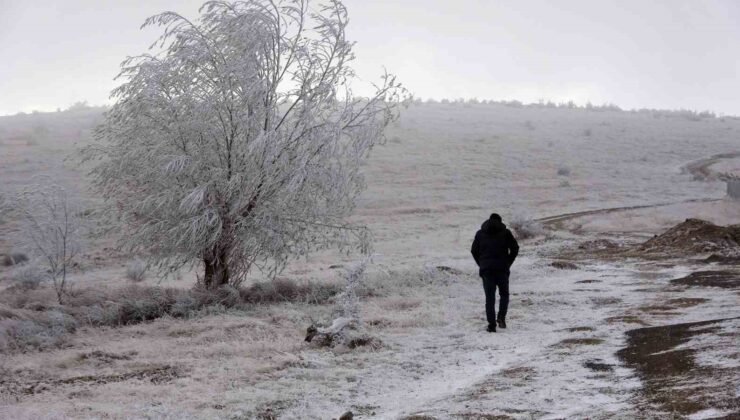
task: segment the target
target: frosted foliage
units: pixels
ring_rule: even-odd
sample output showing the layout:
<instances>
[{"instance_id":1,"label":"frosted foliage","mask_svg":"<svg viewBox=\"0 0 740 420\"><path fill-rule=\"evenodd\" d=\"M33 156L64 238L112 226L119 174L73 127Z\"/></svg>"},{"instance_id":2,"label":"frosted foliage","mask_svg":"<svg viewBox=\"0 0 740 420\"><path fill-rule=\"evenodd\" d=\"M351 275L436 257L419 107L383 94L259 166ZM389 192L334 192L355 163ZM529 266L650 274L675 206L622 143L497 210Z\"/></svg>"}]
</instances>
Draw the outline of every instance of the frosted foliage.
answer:
<instances>
[{"instance_id":1,"label":"frosted foliage","mask_svg":"<svg viewBox=\"0 0 740 420\"><path fill-rule=\"evenodd\" d=\"M355 75L350 67L353 43L346 40L347 11L339 0L320 5L302 1L250 1L238 2L208 2L203 5L199 21L193 22L171 11L148 18L144 26L157 25L166 28L150 54L129 58L122 64L121 85L111 93L116 102L97 131L98 143L87 150L88 156L99 161L94 170L97 186L118 220L124 248L149 254L160 269L171 270L187 264L204 264L206 285L240 282L253 266L271 274L280 270L288 258L330 246L369 248L366 230L345 221L364 185L359 168L373 146L383 140L383 129L398 116L399 105L408 101L406 91L387 72L371 98L355 98L349 85Z\"/></svg>"},{"instance_id":2,"label":"frosted foliage","mask_svg":"<svg viewBox=\"0 0 740 420\"><path fill-rule=\"evenodd\" d=\"M365 271L370 261L369 258L367 258L349 267L344 277L346 281L345 287L338 300L339 305L338 310L340 316L351 320L356 323L360 323L360 303L358 293L362 286L362 282Z\"/></svg>"}]
</instances>

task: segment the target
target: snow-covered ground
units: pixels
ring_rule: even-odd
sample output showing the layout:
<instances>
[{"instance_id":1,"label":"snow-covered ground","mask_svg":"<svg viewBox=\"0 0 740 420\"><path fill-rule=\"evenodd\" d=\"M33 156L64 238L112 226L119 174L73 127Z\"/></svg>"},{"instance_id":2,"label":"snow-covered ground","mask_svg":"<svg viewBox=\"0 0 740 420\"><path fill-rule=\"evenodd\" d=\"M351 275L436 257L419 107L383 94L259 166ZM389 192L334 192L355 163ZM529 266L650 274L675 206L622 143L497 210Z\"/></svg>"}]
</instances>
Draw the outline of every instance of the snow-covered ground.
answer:
<instances>
[{"instance_id":1,"label":"snow-covered ground","mask_svg":"<svg viewBox=\"0 0 740 420\"><path fill-rule=\"evenodd\" d=\"M716 181L697 181L686 165L714 155L740 150L740 120L729 118L698 121L639 113L505 107L501 105L424 105L410 107L389 134L387 145L377 148L366 168L368 189L360 201L355 219L370 226L376 237L376 254L366 281L380 293L362 302L362 317L368 332L384 343L379 349L319 349L302 342L306 327L314 320L327 320L332 305L282 304L256 307L249 311L219 313L188 321L168 319L119 328L83 328L72 337L69 347L47 352L2 355L1 373L26 384L50 383L33 395L0 395L0 418L335 418L349 410L358 418L471 418L610 418L661 417L661 406L645 413L644 378L615 354L626 345L626 332L635 328L740 316L737 291L705 287L675 287L670 280L713 267L678 261L662 262L578 260L579 270L559 270L549 265L560 250L602 236L638 241L690 216L725 224L740 223L740 205L724 199L724 184ZM485 332L482 286L469 253L471 236L492 210L503 214L505 222L514 217L538 218L576 212L656 204L665 206L586 214L566 219L562 230L523 244L521 256L512 270L509 328L493 335ZM64 129L66 141L55 145L52 134L44 141L20 141L26 129L47 123L50 128L74 126L60 117L52 121L0 117L0 192L16 191L32 174L47 173L83 191L82 168L54 160L75 142L84 142L88 128ZM336 278L341 270L328 270L329 264L348 263L359 257L323 252L290 264L285 277L323 281ZM682 345L706 349L697 360L699 364L721 363L739 373L726 342L737 336L736 324L724 325L726 336L699 336ZM77 275L78 288L122 284L125 261L111 260L95 263L95 269ZM155 382L149 377L112 381L112 374L162 368L174 374ZM106 376L111 380L60 384L58 380L85 375ZM194 274L185 272L180 280L170 279L159 284L189 288ZM699 419L729 413L726 409L709 407L692 414ZM731 157L715 162L724 170L735 166ZM436 270L437 265L455 268L459 274ZM0 252L13 247L6 234ZM96 350L116 357L89 357ZM11 224L0 226L7 235Z\"/></svg>"}]
</instances>

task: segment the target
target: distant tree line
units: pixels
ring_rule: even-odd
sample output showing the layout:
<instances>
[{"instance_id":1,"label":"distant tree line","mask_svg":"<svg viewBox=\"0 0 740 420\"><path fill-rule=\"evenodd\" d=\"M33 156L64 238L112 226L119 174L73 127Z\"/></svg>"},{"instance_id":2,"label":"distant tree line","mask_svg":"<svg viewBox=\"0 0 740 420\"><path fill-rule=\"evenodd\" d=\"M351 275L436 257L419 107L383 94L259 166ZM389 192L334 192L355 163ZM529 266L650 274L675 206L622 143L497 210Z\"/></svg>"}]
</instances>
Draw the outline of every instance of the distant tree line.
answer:
<instances>
[{"instance_id":1,"label":"distant tree line","mask_svg":"<svg viewBox=\"0 0 740 420\"><path fill-rule=\"evenodd\" d=\"M443 98L438 100L431 98L423 99L415 96L413 103L415 105L434 104L441 104L461 106L486 105L494 105L515 108L556 109L574 109L598 112L627 112L635 114L647 114L655 118L681 118L693 121L698 121L718 118L722 119L726 118L735 119L740 117L720 115L708 110L701 111L686 109L679 109L675 110L646 108L634 109L624 109L613 103L606 103L598 105L590 102L580 105L572 101L562 102L557 102L542 99L536 102L526 103L516 100L501 100L470 98L461 98L453 99Z\"/></svg>"}]
</instances>

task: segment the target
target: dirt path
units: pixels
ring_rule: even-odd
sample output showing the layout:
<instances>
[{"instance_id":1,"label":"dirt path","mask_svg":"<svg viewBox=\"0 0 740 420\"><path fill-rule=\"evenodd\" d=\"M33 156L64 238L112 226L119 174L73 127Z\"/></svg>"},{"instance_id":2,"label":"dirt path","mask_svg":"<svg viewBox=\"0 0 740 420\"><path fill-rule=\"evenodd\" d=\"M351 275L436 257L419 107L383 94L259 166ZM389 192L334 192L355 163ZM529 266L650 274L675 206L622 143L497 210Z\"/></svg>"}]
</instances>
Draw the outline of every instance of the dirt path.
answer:
<instances>
[{"instance_id":1,"label":"dirt path","mask_svg":"<svg viewBox=\"0 0 740 420\"><path fill-rule=\"evenodd\" d=\"M631 206L627 206L583 211L556 215L541 218L536 220L547 227L554 228L562 228L562 222L585 216L606 214L623 211L663 207L678 204L707 202L715 202L720 200L714 199L693 199L679 202L671 202ZM727 152L696 160L686 164L681 169L682 173L688 173L693 175L695 179L705 181L718 179L716 178L720 175L710 169L712 165L723 159L729 159L740 157L740 152Z\"/></svg>"},{"instance_id":2,"label":"dirt path","mask_svg":"<svg viewBox=\"0 0 740 420\"><path fill-rule=\"evenodd\" d=\"M692 174L696 180L707 181L717 179L718 174L710 169L712 165L723 159L730 159L740 157L740 152L730 152L718 154L691 162L682 167L682 172Z\"/></svg>"},{"instance_id":3,"label":"dirt path","mask_svg":"<svg viewBox=\"0 0 740 420\"><path fill-rule=\"evenodd\" d=\"M623 211L663 207L679 204L688 203L698 203L703 202L707 203L721 201L717 199L691 199L691 200L643 205L618 207L592 210L561 214L537 219L537 221L550 228L558 228L562 227L562 222L585 216L606 214Z\"/></svg>"}]
</instances>

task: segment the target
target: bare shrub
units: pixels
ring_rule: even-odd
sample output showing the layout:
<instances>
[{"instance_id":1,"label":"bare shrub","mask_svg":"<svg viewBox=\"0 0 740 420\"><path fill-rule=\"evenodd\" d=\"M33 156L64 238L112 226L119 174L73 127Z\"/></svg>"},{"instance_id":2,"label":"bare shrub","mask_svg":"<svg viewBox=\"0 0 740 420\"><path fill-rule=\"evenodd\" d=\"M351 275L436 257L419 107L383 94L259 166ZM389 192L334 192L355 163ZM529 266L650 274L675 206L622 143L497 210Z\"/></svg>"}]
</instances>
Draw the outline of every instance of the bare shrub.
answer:
<instances>
[{"instance_id":1,"label":"bare shrub","mask_svg":"<svg viewBox=\"0 0 740 420\"><path fill-rule=\"evenodd\" d=\"M136 283L144 281L148 270L146 263L140 260L135 260L127 266L125 275L128 280Z\"/></svg>"},{"instance_id":2,"label":"bare shrub","mask_svg":"<svg viewBox=\"0 0 740 420\"><path fill-rule=\"evenodd\" d=\"M44 281L48 280L48 274L36 265L32 264L26 264L15 269L10 275L10 279L13 284L24 289L37 289Z\"/></svg>"},{"instance_id":3,"label":"bare shrub","mask_svg":"<svg viewBox=\"0 0 740 420\"><path fill-rule=\"evenodd\" d=\"M560 187L570 187L571 185L569 181L567 180L561 180L559 184Z\"/></svg>"},{"instance_id":4,"label":"bare shrub","mask_svg":"<svg viewBox=\"0 0 740 420\"><path fill-rule=\"evenodd\" d=\"M40 260L49 274L57 294L57 300L61 304L67 291L67 275L82 247L83 232L82 213L69 198L64 188L51 183L35 184L24 191L19 196L24 225L23 229L25 246L31 250Z\"/></svg>"},{"instance_id":5,"label":"bare shrub","mask_svg":"<svg viewBox=\"0 0 740 420\"><path fill-rule=\"evenodd\" d=\"M523 240L530 239L544 234L544 228L541 223L526 216L518 216L510 220L510 226L513 230L517 238Z\"/></svg>"}]
</instances>

